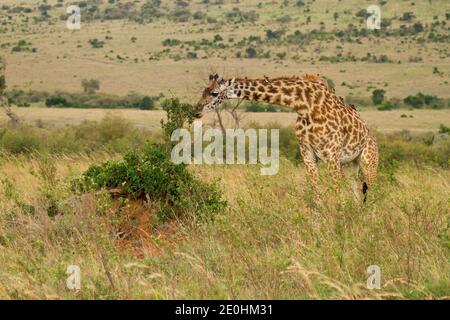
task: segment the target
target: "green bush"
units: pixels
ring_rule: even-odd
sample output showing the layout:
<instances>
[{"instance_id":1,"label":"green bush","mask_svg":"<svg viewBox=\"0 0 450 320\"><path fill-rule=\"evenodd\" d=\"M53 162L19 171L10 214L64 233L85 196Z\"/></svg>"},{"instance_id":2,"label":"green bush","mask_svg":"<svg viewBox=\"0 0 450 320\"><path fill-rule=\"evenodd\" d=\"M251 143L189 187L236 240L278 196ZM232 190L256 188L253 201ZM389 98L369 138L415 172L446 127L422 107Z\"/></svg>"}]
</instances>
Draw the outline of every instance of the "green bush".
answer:
<instances>
[{"instance_id":1,"label":"green bush","mask_svg":"<svg viewBox=\"0 0 450 320\"><path fill-rule=\"evenodd\" d=\"M276 107L275 106L270 104L266 104L255 102L250 102L248 103L247 103L245 108L246 112L276 112L278 111Z\"/></svg>"},{"instance_id":2,"label":"green bush","mask_svg":"<svg viewBox=\"0 0 450 320\"><path fill-rule=\"evenodd\" d=\"M424 103L422 99L420 97L414 96L409 96L404 99L404 103L408 105L413 107L414 108L420 108L422 107Z\"/></svg>"},{"instance_id":3,"label":"green bush","mask_svg":"<svg viewBox=\"0 0 450 320\"><path fill-rule=\"evenodd\" d=\"M375 105L379 105L380 104L384 101L386 91L382 89L377 89L372 92L372 100Z\"/></svg>"},{"instance_id":4,"label":"green bush","mask_svg":"<svg viewBox=\"0 0 450 320\"><path fill-rule=\"evenodd\" d=\"M93 165L78 179L73 182L74 189L84 191L97 190L103 188L119 188L124 195L136 199L146 199L158 204L159 209L157 215L160 220L164 221L169 218L178 217L193 212L198 218L209 219L226 208L226 202L222 200L217 187L213 184L207 184L199 181L187 170L186 165L181 164L177 165L170 160L170 151L165 144L156 145L148 143L142 152L128 151L121 161L109 161L100 165Z\"/></svg>"},{"instance_id":5,"label":"green bush","mask_svg":"<svg viewBox=\"0 0 450 320\"><path fill-rule=\"evenodd\" d=\"M182 128L185 123L189 125L193 123L194 118L194 114L192 105L185 103L180 102L179 98L173 98L164 100L161 105L163 109L167 114L167 121L161 121L161 124L166 140L169 141L173 131L179 128Z\"/></svg>"},{"instance_id":6,"label":"green bush","mask_svg":"<svg viewBox=\"0 0 450 320\"><path fill-rule=\"evenodd\" d=\"M40 91L30 90L26 91L18 89L12 89L6 93L9 103L12 104L19 106L27 105L27 104L45 101L49 94L48 93L44 91Z\"/></svg>"},{"instance_id":7,"label":"green bush","mask_svg":"<svg viewBox=\"0 0 450 320\"><path fill-rule=\"evenodd\" d=\"M439 133L446 134L450 134L450 127L449 127L444 124L440 124L439 131Z\"/></svg>"},{"instance_id":8,"label":"green bush","mask_svg":"<svg viewBox=\"0 0 450 320\"><path fill-rule=\"evenodd\" d=\"M75 93L59 92L49 95L47 94L27 93L23 92L15 92L12 103L18 104L19 102L24 103L28 102L29 103L41 101L40 99L45 98L45 104L47 107L70 108L103 108L107 109L122 108L138 108L144 110L151 110L155 108L156 104L160 97L158 96L144 96L134 93L130 93L124 97L106 94L96 93Z\"/></svg>"},{"instance_id":9,"label":"green bush","mask_svg":"<svg viewBox=\"0 0 450 320\"><path fill-rule=\"evenodd\" d=\"M96 38L92 39L90 39L87 41L91 44L92 48L103 48L105 42L104 41L100 41Z\"/></svg>"},{"instance_id":10,"label":"green bush","mask_svg":"<svg viewBox=\"0 0 450 320\"><path fill-rule=\"evenodd\" d=\"M51 96L50 96L46 99L45 104L48 107L71 107L73 103L69 103L65 97L58 95L53 95Z\"/></svg>"},{"instance_id":11,"label":"green bush","mask_svg":"<svg viewBox=\"0 0 450 320\"><path fill-rule=\"evenodd\" d=\"M155 108L155 99L154 99L151 97L147 96L143 97L143 98L139 104L139 108L142 110L151 110Z\"/></svg>"},{"instance_id":12,"label":"green bush","mask_svg":"<svg viewBox=\"0 0 450 320\"><path fill-rule=\"evenodd\" d=\"M440 108L445 107L445 103L443 99L438 98L437 96L431 95L423 94L419 92L415 96L411 95L407 97L404 99L404 103L415 108L421 108L424 106L428 106L434 108Z\"/></svg>"},{"instance_id":13,"label":"green bush","mask_svg":"<svg viewBox=\"0 0 450 320\"><path fill-rule=\"evenodd\" d=\"M266 110L265 106L256 102L250 102L246 107L246 111L249 112L265 112Z\"/></svg>"},{"instance_id":14,"label":"green bush","mask_svg":"<svg viewBox=\"0 0 450 320\"><path fill-rule=\"evenodd\" d=\"M395 109L399 107L400 106L396 103L392 101L385 101L381 106L377 107L378 110L383 111L387 111Z\"/></svg>"},{"instance_id":15,"label":"green bush","mask_svg":"<svg viewBox=\"0 0 450 320\"><path fill-rule=\"evenodd\" d=\"M252 47L248 47L246 50L247 57L249 58L253 58L257 57L257 53L256 49Z\"/></svg>"},{"instance_id":16,"label":"green bush","mask_svg":"<svg viewBox=\"0 0 450 320\"><path fill-rule=\"evenodd\" d=\"M181 41L177 39L172 39L168 38L166 39L162 42L163 46L177 46L181 44Z\"/></svg>"},{"instance_id":17,"label":"green bush","mask_svg":"<svg viewBox=\"0 0 450 320\"><path fill-rule=\"evenodd\" d=\"M186 164L174 164L171 159L172 144L169 139L174 130L183 127L184 123L192 124L193 116L193 110L191 105L181 102L177 99L170 99L163 102L163 107L167 112L167 121L161 123L166 138L162 144L156 144L146 143L142 151L131 150L126 153L121 161L109 161L100 165L92 165L80 178L75 180L73 184L74 189L83 191L96 190L103 188L117 188L128 197L136 199L147 199L157 204L159 209L157 215L160 221L175 217L179 217L190 213L201 219L209 219L226 208L226 202L222 200L220 193L215 185L204 183L196 179L187 169Z\"/></svg>"}]
</instances>

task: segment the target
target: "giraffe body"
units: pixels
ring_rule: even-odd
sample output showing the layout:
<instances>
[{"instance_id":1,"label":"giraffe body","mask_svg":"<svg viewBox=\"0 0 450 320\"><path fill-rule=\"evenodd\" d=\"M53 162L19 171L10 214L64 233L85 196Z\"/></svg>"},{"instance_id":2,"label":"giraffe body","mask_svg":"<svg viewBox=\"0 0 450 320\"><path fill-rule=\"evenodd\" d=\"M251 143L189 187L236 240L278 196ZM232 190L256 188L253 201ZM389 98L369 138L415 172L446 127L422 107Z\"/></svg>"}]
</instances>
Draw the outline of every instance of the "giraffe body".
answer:
<instances>
[{"instance_id":1,"label":"giraffe body","mask_svg":"<svg viewBox=\"0 0 450 320\"><path fill-rule=\"evenodd\" d=\"M362 183L358 188L364 195L375 181L378 163L378 149L374 137L370 135L368 127L358 114L353 105L345 104L342 98L336 96L334 90L328 86L327 82L314 75L307 75L303 77L283 77L271 79L266 77L262 79L238 79L224 80L215 75L211 75L209 84L196 107L197 116L201 116L203 111L216 108L226 99L241 99L269 103L292 109L298 114L295 128L295 132L300 146L301 154L309 175L312 179L313 187L316 187L316 181L318 172L317 161L321 160L327 163L334 179L337 182L344 177L342 168L342 164L351 163L356 165L358 178Z\"/></svg>"}]
</instances>

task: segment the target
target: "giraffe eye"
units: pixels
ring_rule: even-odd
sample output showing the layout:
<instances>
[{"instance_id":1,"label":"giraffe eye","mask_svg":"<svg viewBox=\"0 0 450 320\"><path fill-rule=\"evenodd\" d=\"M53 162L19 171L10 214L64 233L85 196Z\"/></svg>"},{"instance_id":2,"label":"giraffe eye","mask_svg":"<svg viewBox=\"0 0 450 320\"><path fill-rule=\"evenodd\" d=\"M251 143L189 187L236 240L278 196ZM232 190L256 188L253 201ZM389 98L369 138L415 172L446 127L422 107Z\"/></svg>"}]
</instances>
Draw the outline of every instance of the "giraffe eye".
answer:
<instances>
[{"instance_id":1,"label":"giraffe eye","mask_svg":"<svg viewBox=\"0 0 450 320\"><path fill-rule=\"evenodd\" d=\"M220 94L217 92L213 92L210 94L214 97L216 97Z\"/></svg>"}]
</instances>

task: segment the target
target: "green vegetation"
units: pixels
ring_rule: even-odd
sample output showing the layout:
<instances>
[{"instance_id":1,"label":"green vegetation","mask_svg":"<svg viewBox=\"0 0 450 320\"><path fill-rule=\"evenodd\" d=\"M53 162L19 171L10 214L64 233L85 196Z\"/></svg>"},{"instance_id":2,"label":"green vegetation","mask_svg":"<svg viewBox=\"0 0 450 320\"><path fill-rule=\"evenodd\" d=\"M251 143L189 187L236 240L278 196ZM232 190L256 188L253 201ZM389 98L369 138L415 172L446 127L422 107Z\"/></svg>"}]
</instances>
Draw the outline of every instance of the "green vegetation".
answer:
<instances>
[{"instance_id":1,"label":"green vegetation","mask_svg":"<svg viewBox=\"0 0 450 320\"><path fill-rule=\"evenodd\" d=\"M375 105L377 105L381 104L384 100L385 90L379 89L377 89L372 92L372 100Z\"/></svg>"},{"instance_id":2,"label":"green vegetation","mask_svg":"<svg viewBox=\"0 0 450 320\"><path fill-rule=\"evenodd\" d=\"M388 168L397 167L402 163L410 163L418 166L427 165L436 165L447 170L450 168L450 141L449 137L428 133L420 135L412 135L407 131L391 134L377 135L380 153L380 166Z\"/></svg>"},{"instance_id":3,"label":"green vegetation","mask_svg":"<svg viewBox=\"0 0 450 320\"><path fill-rule=\"evenodd\" d=\"M103 47L105 43L104 41L99 41L99 40L95 38L93 39L89 39L88 43L89 42L91 44L92 48L96 48L96 49L100 48L104 48Z\"/></svg>"},{"instance_id":4,"label":"green vegetation","mask_svg":"<svg viewBox=\"0 0 450 320\"><path fill-rule=\"evenodd\" d=\"M27 107L32 104L41 103L48 107L67 108L105 108L109 109L120 108L133 108L145 110L152 110L158 107L161 96L152 96L142 95L131 92L126 96L120 96L95 92L100 89L100 84L95 80L83 80L82 85L84 92L80 93L58 92L50 93L43 91L14 89L6 92L10 104L22 107ZM378 105L377 109L382 111L403 108L427 108L438 109L450 107L450 99L446 99L431 95L419 93L415 95L408 96L402 100L396 99L386 99L384 89L377 89L372 92L371 102L367 99L351 96L345 97L345 102L353 104L359 107L369 107L373 104ZM255 102L247 102L242 105L243 109L248 112L275 112L279 111L284 112L289 110L272 105ZM333 85L332 80L327 81Z\"/></svg>"},{"instance_id":5,"label":"green vegetation","mask_svg":"<svg viewBox=\"0 0 450 320\"><path fill-rule=\"evenodd\" d=\"M395 101L385 101L381 106L377 107L378 110L383 111L387 111L399 108L399 104Z\"/></svg>"},{"instance_id":6,"label":"green vegetation","mask_svg":"<svg viewBox=\"0 0 450 320\"><path fill-rule=\"evenodd\" d=\"M12 47L11 51L14 52L27 52L27 51L31 52L35 52L38 50L35 48L31 48L32 43L28 42L25 40L20 40Z\"/></svg>"},{"instance_id":7,"label":"green vegetation","mask_svg":"<svg viewBox=\"0 0 450 320\"><path fill-rule=\"evenodd\" d=\"M414 108L421 108L426 107L437 108L441 108L450 106L449 104L445 105L445 101L442 100L437 97L436 96L423 94L419 92L419 93L414 96L411 95L405 98L403 101L405 104Z\"/></svg>"},{"instance_id":8,"label":"green vegetation","mask_svg":"<svg viewBox=\"0 0 450 320\"><path fill-rule=\"evenodd\" d=\"M442 124L441 124L439 129L439 133L446 134L450 134L450 127L446 125Z\"/></svg>"},{"instance_id":9,"label":"green vegetation","mask_svg":"<svg viewBox=\"0 0 450 320\"><path fill-rule=\"evenodd\" d=\"M162 120L161 125L164 135L167 144L171 144L170 142L170 138L174 130L184 127L184 125L190 126L194 119L194 114L192 105L182 102L177 98L173 98L164 100L162 104L162 108L167 114L167 121Z\"/></svg>"},{"instance_id":10,"label":"green vegetation","mask_svg":"<svg viewBox=\"0 0 450 320\"><path fill-rule=\"evenodd\" d=\"M40 91L30 90L26 91L17 89L9 90L6 94L10 104L22 107L28 107L32 104L41 103L47 107L58 108L103 108L107 109L124 108L133 108L145 110L151 110L156 108L156 104L160 100L160 96L152 96L140 95L132 92L125 96L121 96L99 93L95 93L96 88L86 88L87 92L81 93L71 93L58 91L52 94L44 91Z\"/></svg>"},{"instance_id":11,"label":"green vegetation","mask_svg":"<svg viewBox=\"0 0 450 320\"><path fill-rule=\"evenodd\" d=\"M8 99L21 121L11 121L0 128L0 299L404 299L447 299L450 286L449 252L450 246L449 226L450 136L447 110L430 110L450 107L448 54L450 12L443 11L449 0L415 1L375 1L382 9L381 30L369 30L366 25L368 2L349 0L332 5L330 1L285 0L281 1L237 0L83 0L72 2L82 8L82 31L69 31L65 29L67 1L5 1L0 6L0 54L8 57ZM372 109L361 114L371 126L380 146L380 165L377 181L363 207L354 201L351 181L333 184L327 170L319 170L320 203L314 200L292 126L295 114L229 114L223 111L224 121L253 127L280 128L280 171L276 176L260 177L258 165L174 165L170 160L170 132L193 121L191 104L175 99L160 101L164 95L198 98L209 65L229 77L289 76L316 73L336 80L336 91L349 104ZM57 108L163 108L168 117L157 132L153 128L163 112L112 111L126 118L109 115L102 120L79 123L81 119L102 119L103 110L53 110ZM67 267L75 264L81 267L82 287L78 292L66 289ZM367 266L375 264L382 268L381 290L366 290ZM239 111L278 111L273 105L243 102ZM7 86L0 73L0 92ZM203 120L215 126L210 115Z\"/></svg>"},{"instance_id":12,"label":"green vegetation","mask_svg":"<svg viewBox=\"0 0 450 320\"><path fill-rule=\"evenodd\" d=\"M155 102L159 100L159 96L153 96L155 97L137 95L132 93L124 97L102 94L75 94L59 92L48 96L45 100L45 104L47 107L70 108L104 108L108 109L119 108L136 108L146 110L150 110L155 108Z\"/></svg>"},{"instance_id":13,"label":"green vegetation","mask_svg":"<svg viewBox=\"0 0 450 320\"><path fill-rule=\"evenodd\" d=\"M305 169L282 160L280 174L269 178L259 176L259 168L251 166L200 166L192 168L196 175L209 180L220 179L220 188L229 205L212 219L198 219L194 210L182 217L155 224L153 219L146 223L145 217L154 217L152 206L161 202L154 198L140 206L128 199L111 199L109 192L101 191L78 195L73 194L70 181L93 162L104 162L104 158L98 155L92 158L78 157L41 157L5 156L0 167L0 204L3 209L0 214L0 263L2 267L2 280L0 284L0 297L7 299L360 299L445 299L450 285L448 258L450 243L448 232L448 191L449 171L437 168L421 167L404 163L393 168L383 168L365 206L354 204L352 192L328 185L329 178L325 174L319 185L323 200L320 206L311 199ZM79 265L82 273L82 286L80 291L66 290L67 267L74 264ZM382 289L366 290L367 266L377 264L382 270Z\"/></svg>"},{"instance_id":14,"label":"green vegetation","mask_svg":"<svg viewBox=\"0 0 450 320\"><path fill-rule=\"evenodd\" d=\"M91 165L80 179L74 180L74 188L81 191L97 190L103 188L112 189L119 189L122 196L134 199L143 199L158 205L157 217L159 222L163 222L170 218L182 217L188 214L193 214L199 219L210 219L225 209L226 205L215 185L203 183L196 179L187 169L186 165L182 164L176 165L170 160L170 149L165 145L147 143L141 152L129 151L124 155L123 160L116 161L112 160L99 165Z\"/></svg>"},{"instance_id":15,"label":"green vegetation","mask_svg":"<svg viewBox=\"0 0 450 320\"><path fill-rule=\"evenodd\" d=\"M250 0L244 5L230 0L218 1L144 1L134 2L118 0L114 1L79 1L83 14L83 22L94 26L82 40L72 36L61 28L44 39L39 39L38 34L45 34L52 25L63 25L67 17L64 3L10 4L0 7L0 33L7 35L0 44L0 50L9 55L13 49L21 51L14 55L36 57L39 70L26 79L18 76L34 59L26 59L15 67L21 72L11 74L17 87L53 91L56 84L38 77L45 70L44 57L47 51L61 63L71 67L67 71L71 76L57 87L64 91L72 91L77 79L92 76L104 81L108 72L118 73L121 68L133 64L148 64L153 72L142 72L148 68L135 68L136 75L123 74L123 85L109 83L102 90L123 95L132 90L145 94L144 82L151 81L157 66L164 70L165 77L153 84L158 92L165 92L170 84L175 95L186 96L186 88L179 79L181 65L172 62L184 60L186 67L184 75L188 82L197 81L194 77L203 60L216 59L217 66L238 60L255 68L261 64L268 76L318 72L345 83L345 89L337 85L336 90L344 96L353 95L355 99L368 99L375 88L383 90L393 98L403 99L414 93L402 76L423 79L430 85L415 90L447 99L445 88L448 83L447 52L445 45L449 39L447 12L442 11L444 0L416 3L412 6L387 2L382 4L383 17L380 30L369 30L366 25L366 5L354 0L342 6L330 7L324 3L292 0L266 3ZM100 73L96 75L77 74L86 60L99 64ZM358 70L380 69L369 78ZM167 34L156 32L161 28L173 28L174 32ZM147 30L152 30L152 36L143 42ZM166 64L173 64L176 68L165 68ZM392 108L379 103L381 109ZM387 74L389 79L383 79L383 74ZM132 33L127 32L128 27L132 28ZM54 77L63 77L61 72Z\"/></svg>"},{"instance_id":16,"label":"green vegetation","mask_svg":"<svg viewBox=\"0 0 450 320\"><path fill-rule=\"evenodd\" d=\"M380 155L380 166L388 168L396 166L400 163L408 163L418 165L434 165L446 169L450 169L450 138L439 134L426 133L414 135L407 131L389 134L376 134L379 146ZM296 136L292 128L282 128L280 131L280 154L295 163L301 163L301 159ZM440 133L447 133L448 127L441 125L440 129ZM273 124L269 127L280 127L276 124Z\"/></svg>"},{"instance_id":17,"label":"green vegetation","mask_svg":"<svg viewBox=\"0 0 450 320\"><path fill-rule=\"evenodd\" d=\"M118 152L123 152L131 148L139 149L144 144L145 140L152 136L150 132L136 129L130 122L123 118L112 116L108 116L99 122L90 121L86 121L79 125L62 128L56 128L46 127L42 125L34 126L23 124L19 126L13 126L0 129L0 151L13 154L31 154L35 153L46 154L89 154L97 152L104 151L113 153Z\"/></svg>"},{"instance_id":18,"label":"green vegetation","mask_svg":"<svg viewBox=\"0 0 450 320\"><path fill-rule=\"evenodd\" d=\"M140 151L149 138L160 140L157 135L148 131L135 128L125 119L114 116L108 116L99 122L91 121L86 121L80 125L57 128L46 127L42 125L36 126L24 125L0 129L0 151L15 154L32 154L36 152L54 154L90 154L100 150L108 152L117 152L122 153L131 148ZM448 169L450 165L450 139L447 125L442 124L439 129L439 133L412 134L407 131L399 133L385 134L377 133L381 157L381 165L389 167L394 163L409 162L414 164L433 165ZM174 129L181 127L180 123L191 123L193 119L191 106L176 99L163 101L162 106L168 113L170 121L162 122L164 137L168 137ZM291 127L284 127L276 122L264 127L273 128L280 128L280 154L296 164L301 163L301 159L297 140L294 131ZM252 123L250 127L259 128L258 123ZM167 139L166 143L171 144Z\"/></svg>"},{"instance_id":19,"label":"green vegetation","mask_svg":"<svg viewBox=\"0 0 450 320\"><path fill-rule=\"evenodd\" d=\"M426 108L439 109L443 108L450 107L450 99L443 99L433 95L429 95L420 93L420 92L415 95L410 95L406 97L401 101L397 99L386 100L385 95L386 91L382 89L375 89L372 93L372 101L374 105L378 105L377 109L381 111L386 111L401 108L409 108L411 107L417 109Z\"/></svg>"},{"instance_id":20,"label":"green vegetation","mask_svg":"<svg viewBox=\"0 0 450 320\"><path fill-rule=\"evenodd\" d=\"M304 167L296 165L300 160L296 138L292 128L281 128L280 133L281 169L278 175L269 178L260 176L256 166L193 166L175 165L170 161L168 139L152 138L153 143L145 142L150 135L126 124L125 119L109 117L98 123L90 122L61 129L22 126L3 129L0 135L1 163L0 204L4 209L0 215L0 259L4 280L0 282L0 296L18 299L51 297L83 299L118 298L328 298L445 298L450 281L448 277L448 196L443 186L448 182L450 142L448 133L413 135L407 132L383 135L377 133L381 154L381 164L377 185L371 190L369 202L363 207L354 203L351 191L336 191L325 171L319 182L324 202L320 206L311 199ZM170 111L163 125L166 138L179 124L191 122L190 106L175 99L163 101L164 109ZM84 279L81 292L65 291L66 268L75 262L80 265ZM382 290L365 290L366 267L375 263L381 266L383 273ZM110 279L105 274L99 253L110 271ZM69 148L73 142L83 149ZM20 139L7 138L18 134ZM16 281L17 276L23 277L24 281Z\"/></svg>"},{"instance_id":21,"label":"green vegetation","mask_svg":"<svg viewBox=\"0 0 450 320\"><path fill-rule=\"evenodd\" d=\"M157 201L159 207L157 214L159 221L164 221L169 218L180 217L193 212L197 218L208 219L223 211L226 205L215 185L199 182L187 169L187 164L174 164L171 159L172 144L170 138L174 130L183 127L184 123L192 124L192 105L180 103L178 99L170 99L163 103L164 108L167 112L167 121L162 123L162 127L165 134L164 142L159 144L146 143L141 152L130 150L124 155L123 160L118 161L112 160L100 165L91 165L79 180L74 181L75 188L84 191L95 190L103 188L110 188L120 189L120 193L134 199L145 199L149 201Z\"/></svg>"},{"instance_id":22,"label":"green vegetation","mask_svg":"<svg viewBox=\"0 0 450 320\"><path fill-rule=\"evenodd\" d=\"M270 104L265 104L257 102L247 102L245 106L245 111L248 112L276 112L278 111L278 107Z\"/></svg>"}]
</instances>

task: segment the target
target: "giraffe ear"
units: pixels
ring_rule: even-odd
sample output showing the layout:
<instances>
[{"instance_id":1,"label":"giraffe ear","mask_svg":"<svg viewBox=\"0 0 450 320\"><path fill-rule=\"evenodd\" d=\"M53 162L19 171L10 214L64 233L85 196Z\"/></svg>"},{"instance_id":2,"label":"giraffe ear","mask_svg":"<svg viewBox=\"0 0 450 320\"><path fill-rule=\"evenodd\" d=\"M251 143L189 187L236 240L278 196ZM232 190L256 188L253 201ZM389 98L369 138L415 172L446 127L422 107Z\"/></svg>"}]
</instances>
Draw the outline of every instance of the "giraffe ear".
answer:
<instances>
[{"instance_id":1,"label":"giraffe ear","mask_svg":"<svg viewBox=\"0 0 450 320\"><path fill-rule=\"evenodd\" d=\"M217 73L213 73L215 74L210 74L209 79L210 81L214 81L218 79L219 77Z\"/></svg>"}]
</instances>

